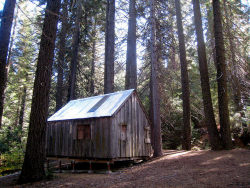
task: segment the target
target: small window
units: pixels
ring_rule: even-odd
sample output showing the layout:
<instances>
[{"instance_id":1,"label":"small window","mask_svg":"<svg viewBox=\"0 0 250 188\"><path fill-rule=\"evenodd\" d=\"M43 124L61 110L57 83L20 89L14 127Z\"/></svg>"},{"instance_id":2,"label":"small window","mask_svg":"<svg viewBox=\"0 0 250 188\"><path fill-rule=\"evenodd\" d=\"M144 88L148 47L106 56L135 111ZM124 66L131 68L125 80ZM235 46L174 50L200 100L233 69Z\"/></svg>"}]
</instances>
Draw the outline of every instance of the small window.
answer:
<instances>
[{"instance_id":1,"label":"small window","mask_svg":"<svg viewBox=\"0 0 250 188\"><path fill-rule=\"evenodd\" d=\"M127 125L123 124L121 127L121 139L122 141L126 141L127 139Z\"/></svg>"},{"instance_id":2,"label":"small window","mask_svg":"<svg viewBox=\"0 0 250 188\"><path fill-rule=\"evenodd\" d=\"M80 140L90 140L91 138L91 136L90 125L77 125L77 139Z\"/></svg>"}]
</instances>

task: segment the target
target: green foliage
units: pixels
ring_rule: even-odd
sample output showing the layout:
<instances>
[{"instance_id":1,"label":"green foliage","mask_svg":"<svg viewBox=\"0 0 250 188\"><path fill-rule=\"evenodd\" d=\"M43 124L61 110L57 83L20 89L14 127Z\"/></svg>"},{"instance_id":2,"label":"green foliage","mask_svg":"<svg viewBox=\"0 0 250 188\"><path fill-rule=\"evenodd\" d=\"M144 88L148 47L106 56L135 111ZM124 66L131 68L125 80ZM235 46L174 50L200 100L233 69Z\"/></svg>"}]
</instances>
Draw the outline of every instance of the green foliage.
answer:
<instances>
[{"instance_id":1,"label":"green foliage","mask_svg":"<svg viewBox=\"0 0 250 188\"><path fill-rule=\"evenodd\" d=\"M21 144L21 132L18 127L10 128L12 127L6 127L4 124L3 127L1 131L0 132L0 153L10 152L12 148L15 148L17 143Z\"/></svg>"},{"instance_id":2,"label":"green foliage","mask_svg":"<svg viewBox=\"0 0 250 188\"><path fill-rule=\"evenodd\" d=\"M181 146L182 140L182 112L181 101L177 99L176 99L172 101L175 106L175 108L168 112L170 113L165 114L162 119L164 120L162 123L162 130L163 148L166 149L176 149Z\"/></svg>"},{"instance_id":3,"label":"green foliage","mask_svg":"<svg viewBox=\"0 0 250 188\"><path fill-rule=\"evenodd\" d=\"M48 169L46 172L46 178L47 180L51 180L55 178L55 176L52 171Z\"/></svg>"},{"instance_id":4,"label":"green foliage","mask_svg":"<svg viewBox=\"0 0 250 188\"><path fill-rule=\"evenodd\" d=\"M19 170L22 168L22 164L24 159L24 151L22 145L21 145L18 143L11 143L16 146L10 148L10 150L9 151L0 155L0 176L9 174Z\"/></svg>"}]
</instances>

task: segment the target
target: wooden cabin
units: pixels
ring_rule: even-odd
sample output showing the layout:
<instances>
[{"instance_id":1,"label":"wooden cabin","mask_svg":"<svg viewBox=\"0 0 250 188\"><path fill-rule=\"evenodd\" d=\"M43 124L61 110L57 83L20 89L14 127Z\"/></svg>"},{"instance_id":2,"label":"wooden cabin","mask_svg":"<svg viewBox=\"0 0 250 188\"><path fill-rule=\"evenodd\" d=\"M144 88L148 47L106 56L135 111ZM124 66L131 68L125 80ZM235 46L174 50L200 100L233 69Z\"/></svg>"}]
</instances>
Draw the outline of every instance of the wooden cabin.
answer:
<instances>
[{"instance_id":1,"label":"wooden cabin","mask_svg":"<svg viewBox=\"0 0 250 188\"><path fill-rule=\"evenodd\" d=\"M48 119L46 140L46 153L47 157L75 159L94 160L103 160L110 161L129 160L147 158L151 155L150 128L150 124L147 116L142 104L139 99L135 90L132 89L98 96L97 96L74 100L72 100Z\"/></svg>"}]
</instances>

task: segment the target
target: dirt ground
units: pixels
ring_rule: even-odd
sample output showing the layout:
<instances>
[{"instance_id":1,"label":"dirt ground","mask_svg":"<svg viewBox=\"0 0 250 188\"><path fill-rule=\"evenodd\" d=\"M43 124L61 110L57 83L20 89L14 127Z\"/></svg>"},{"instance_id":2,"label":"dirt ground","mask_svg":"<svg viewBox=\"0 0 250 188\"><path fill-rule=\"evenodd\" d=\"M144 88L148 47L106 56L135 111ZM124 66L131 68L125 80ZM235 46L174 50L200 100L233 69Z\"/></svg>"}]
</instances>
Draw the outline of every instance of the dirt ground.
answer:
<instances>
[{"instance_id":1,"label":"dirt ground","mask_svg":"<svg viewBox=\"0 0 250 188\"><path fill-rule=\"evenodd\" d=\"M183 151L164 151L164 156L146 162L135 166L124 168L110 174L95 174L79 173L75 174L69 173L56 173L54 179L49 181L43 181L31 184L27 184L20 186L15 185L14 183L17 176L11 176L0 179L0 187L49 187L53 188L62 187L82 187L86 188L90 187L107 188L134 188L140 187L147 188L180 187L195 187L199 188L208 187L239 187L250 188L250 150L240 149L235 149L230 151L191 151L187 152Z\"/></svg>"}]
</instances>

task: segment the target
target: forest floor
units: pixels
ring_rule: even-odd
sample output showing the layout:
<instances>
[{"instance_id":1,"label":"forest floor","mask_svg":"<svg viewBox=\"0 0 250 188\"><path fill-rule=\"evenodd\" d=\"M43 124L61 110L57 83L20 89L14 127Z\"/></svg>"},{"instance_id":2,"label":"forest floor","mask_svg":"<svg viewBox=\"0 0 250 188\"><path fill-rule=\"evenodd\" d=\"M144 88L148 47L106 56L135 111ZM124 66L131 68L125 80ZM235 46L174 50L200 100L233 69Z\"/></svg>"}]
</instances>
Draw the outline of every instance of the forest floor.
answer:
<instances>
[{"instance_id":1,"label":"forest floor","mask_svg":"<svg viewBox=\"0 0 250 188\"><path fill-rule=\"evenodd\" d=\"M152 159L146 162L131 167L123 168L109 174L102 174L72 173L68 172L60 173L55 173L53 179L20 186L15 184L16 175L0 178L0 187L49 187L53 188L60 187L78 187L119 188L125 188L141 187L145 188L170 187L195 187L199 188L208 187L239 187L250 188L250 150L242 149L235 149L230 151L170 151L168 150L164 151L164 156Z\"/></svg>"}]
</instances>

